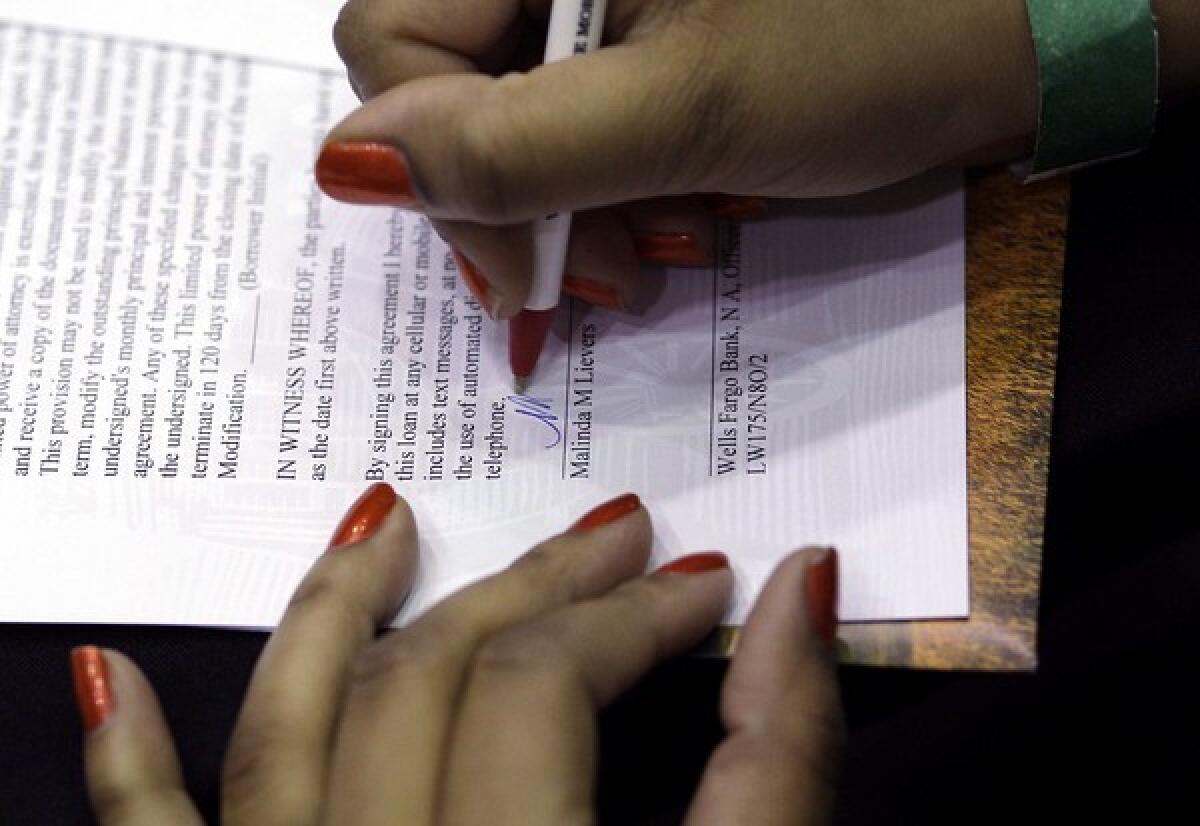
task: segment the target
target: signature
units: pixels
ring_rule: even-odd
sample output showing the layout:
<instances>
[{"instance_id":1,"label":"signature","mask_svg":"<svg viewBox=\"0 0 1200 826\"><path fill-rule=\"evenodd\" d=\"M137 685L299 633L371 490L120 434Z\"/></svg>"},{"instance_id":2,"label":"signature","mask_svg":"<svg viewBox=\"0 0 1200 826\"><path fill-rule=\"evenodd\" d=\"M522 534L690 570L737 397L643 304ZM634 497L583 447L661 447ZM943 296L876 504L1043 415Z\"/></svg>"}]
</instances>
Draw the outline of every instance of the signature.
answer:
<instances>
[{"instance_id":1,"label":"signature","mask_svg":"<svg viewBox=\"0 0 1200 826\"><path fill-rule=\"evenodd\" d=\"M548 428L553 434L553 441L545 445L546 449L554 448L562 441L562 433L557 416L553 412L550 400L523 395L510 395L506 399L514 404L517 415L525 416L540 422Z\"/></svg>"}]
</instances>

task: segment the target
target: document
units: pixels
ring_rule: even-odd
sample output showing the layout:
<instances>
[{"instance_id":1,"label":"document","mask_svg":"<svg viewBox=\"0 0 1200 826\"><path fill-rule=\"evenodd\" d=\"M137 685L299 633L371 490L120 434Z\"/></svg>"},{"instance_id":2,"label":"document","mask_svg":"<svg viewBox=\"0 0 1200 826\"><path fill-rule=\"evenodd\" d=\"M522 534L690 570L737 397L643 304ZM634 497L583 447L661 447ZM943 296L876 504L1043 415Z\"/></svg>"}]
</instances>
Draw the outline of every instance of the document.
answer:
<instances>
[{"instance_id":1,"label":"document","mask_svg":"<svg viewBox=\"0 0 1200 826\"><path fill-rule=\"evenodd\" d=\"M420 575L401 624L450 592L495 571L605 498L631 490L641 495L655 523L654 565L688 552L717 549L729 553L738 584L728 622L740 622L771 569L789 550L805 544L834 544L842 559L841 616L849 621L966 616L968 604L965 456L963 198L959 180L943 173L864 198L773 205L769 220L718 225L718 259L710 269L648 272L662 292L643 314L622 314L565 301L532 386L516 396L506 364L506 327L490 320L462 283L445 246L418 212L337 204L315 187L311 166L327 129L356 104L341 69L277 52L252 50L254 25L223 24L241 40L224 48L204 25L153 36L131 3L117 3L101 28L17 17L0 2L0 513L0 620L271 627L347 506L372 481L388 481L413 505L421 530Z\"/></svg>"}]
</instances>

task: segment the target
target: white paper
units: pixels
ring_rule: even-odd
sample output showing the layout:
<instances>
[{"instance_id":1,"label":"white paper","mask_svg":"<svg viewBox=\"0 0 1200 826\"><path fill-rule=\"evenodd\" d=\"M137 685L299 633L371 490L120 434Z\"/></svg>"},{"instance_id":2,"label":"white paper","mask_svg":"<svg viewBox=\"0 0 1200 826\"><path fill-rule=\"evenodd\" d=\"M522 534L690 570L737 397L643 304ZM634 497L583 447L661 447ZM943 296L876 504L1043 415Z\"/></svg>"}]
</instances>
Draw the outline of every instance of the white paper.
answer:
<instances>
[{"instance_id":1,"label":"white paper","mask_svg":"<svg viewBox=\"0 0 1200 826\"><path fill-rule=\"evenodd\" d=\"M779 207L772 220L722 227L719 265L710 270L667 272L663 296L641 317L565 304L528 399L511 397L503 327L488 321L460 282L444 246L418 214L332 203L313 186L311 162L327 128L355 104L340 70L309 68L276 50L267 61L248 58L247 25L226 52L214 52L213 26L194 26L198 40L132 28L138 39L110 36L126 22L111 6L104 37L89 33L47 3L35 28L15 21L12 1L0 7L0 117L0 503L6 528L0 549L0 620L271 626L346 506L372 478L389 480L412 504L422 529L421 574L405 617L511 559L607 497L631 490L643 496L656 526L655 564L689 551L719 549L730 553L739 585L730 620L739 621L774 564L791 548L812 543L837 545L842 559L841 616L849 620L965 616L967 609L962 196L957 180L940 175L866 198Z\"/></svg>"}]
</instances>

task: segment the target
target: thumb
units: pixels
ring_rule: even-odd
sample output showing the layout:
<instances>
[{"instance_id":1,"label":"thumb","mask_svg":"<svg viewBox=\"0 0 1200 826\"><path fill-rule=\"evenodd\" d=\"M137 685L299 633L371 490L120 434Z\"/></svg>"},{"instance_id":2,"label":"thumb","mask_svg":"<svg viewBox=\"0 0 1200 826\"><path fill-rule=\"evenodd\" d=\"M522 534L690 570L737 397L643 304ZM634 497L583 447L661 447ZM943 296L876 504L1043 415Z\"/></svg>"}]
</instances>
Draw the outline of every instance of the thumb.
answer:
<instances>
[{"instance_id":1,"label":"thumb","mask_svg":"<svg viewBox=\"0 0 1200 826\"><path fill-rule=\"evenodd\" d=\"M721 95L709 96L707 79L713 73L677 47L670 56L644 40L541 66L530 72L494 78L476 74L452 74L418 79L389 90L364 104L333 130L317 162L316 177L325 193L344 201L417 207L435 218L493 224L514 224L559 210L573 210L706 188L704 178L711 175L723 141L711 124L722 119Z\"/></svg>"},{"instance_id":2,"label":"thumb","mask_svg":"<svg viewBox=\"0 0 1200 826\"><path fill-rule=\"evenodd\" d=\"M71 651L71 665L76 696L85 729L85 765L88 789L96 820L103 826L199 826L202 822L185 791L176 752L154 692L137 667L119 652L85 645Z\"/></svg>"},{"instance_id":3,"label":"thumb","mask_svg":"<svg viewBox=\"0 0 1200 826\"><path fill-rule=\"evenodd\" d=\"M808 548L786 558L768 580L746 622L722 690L722 714L729 735L713 753L686 820L686 826L718 826L731 823L753 823L762 826L829 822L845 733L831 647L836 628L837 556L833 549Z\"/></svg>"}]
</instances>

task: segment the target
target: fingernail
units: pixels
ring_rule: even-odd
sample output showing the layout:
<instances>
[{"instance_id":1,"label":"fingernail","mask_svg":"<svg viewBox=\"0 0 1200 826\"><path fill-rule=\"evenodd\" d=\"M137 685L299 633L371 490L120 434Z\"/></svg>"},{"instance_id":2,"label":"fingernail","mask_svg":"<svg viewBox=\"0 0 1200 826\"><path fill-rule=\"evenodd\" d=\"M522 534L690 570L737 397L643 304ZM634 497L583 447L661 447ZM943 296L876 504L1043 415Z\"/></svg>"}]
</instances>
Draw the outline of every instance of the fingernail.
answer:
<instances>
[{"instance_id":1,"label":"fingernail","mask_svg":"<svg viewBox=\"0 0 1200 826\"><path fill-rule=\"evenodd\" d=\"M407 161L396 147L384 143L366 142L330 142L321 149L315 168L315 177L320 188L330 197L346 203L411 207L418 204Z\"/></svg>"},{"instance_id":2,"label":"fingernail","mask_svg":"<svg viewBox=\"0 0 1200 826\"><path fill-rule=\"evenodd\" d=\"M716 218L740 220L760 218L766 214L768 207L766 198L747 196L713 195L705 198L705 203L710 213Z\"/></svg>"},{"instance_id":3,"label":"fingernail","mask_svg":"<svg viewBox=\"0 0 1200 826\"><path fill-rule=\"evenodd\" d=\"M102 650L95 646L89 645L73 648L70 653L70 660L76 701L85 731L90 733L103 724L115 709L115 703L106 662Z\"/></svg>"},{"instance_id":4,"label":"fingernail","mask_svg":"<svg viewBox=\"0 0 1200 826\"><path fill-rule=\"evenodd\" d=\"M379 482L374 484L362 494L345 515L330 539L329 549L333 550L361 542L373 536L382 524L396 502L396 494L388 483Z\"/></svg>"},{"instance_id":5,"label":"fingernail","mask_svg":"<svg viewBox=\"0 0 1200 826\"><path fill-rule=\"evenodd\" d=\"M683 266L698 266L708 263L708 259L695 236L687 233L665 233L661 234L642 235L635 238L635 252L641 260L652 263Z\"/></svg>"},{"instance_id":6,"label":"fingernail","mask_svg":"<svg viewBox=\"0 0 1200 826\"><path fill-rule=\"evenodd\" d=\"M638 509L641 505L639 497L632 493L626 493L602 504L592 509L578 520L569 528L569 532L576 533L588 531L614 522Z\"/></svg>"},{"instance_id":7,"label":"fingernail","mask_svg":"<svg viewBox=\"0 0 1200 826\"><path fill-rule=\"evenodd\" d=\"M494 290L475 264L456 249L452 248L451 253L465 284L479 303L494 321L497 317L496 309L502 297L498 291Z\"/></svg>"},{"instance_id":8,"label":"fingernail","mask_svg":"<svg viewBox=\"0 0 1200 826\"><path fill-rule=\"evenodd\" d=\"M571 275L564 275L562 282L562 291L568 295L594 305L614 309L624 309L624 304L620 291L614 286L590 279Z\"/></svg>"},{"instance_id":9,"label":"fingernail","mask_svg":"<svg viewBox=\"0 0 1200 826\"><path fill-rule=\"evenodd\" d=\"M832 644L835 639L838 621L836 611L838 587L838 558L835 548L826 548L810 563L805 575L805 599L808 610L810 623L816 635L827 643Z\"/></svg>"},{"instance_id":10,"label":"fingernail","mask_svg":"<svg viewBox=\"0 0 1200 826\"><path fill-rule=\"evenodd\" d=\"M692 554L678 558L658 568L654 574L697 574L710 572L730 567L728 558L724 553L713 551Z\"/></svg>"}]
</instances>

